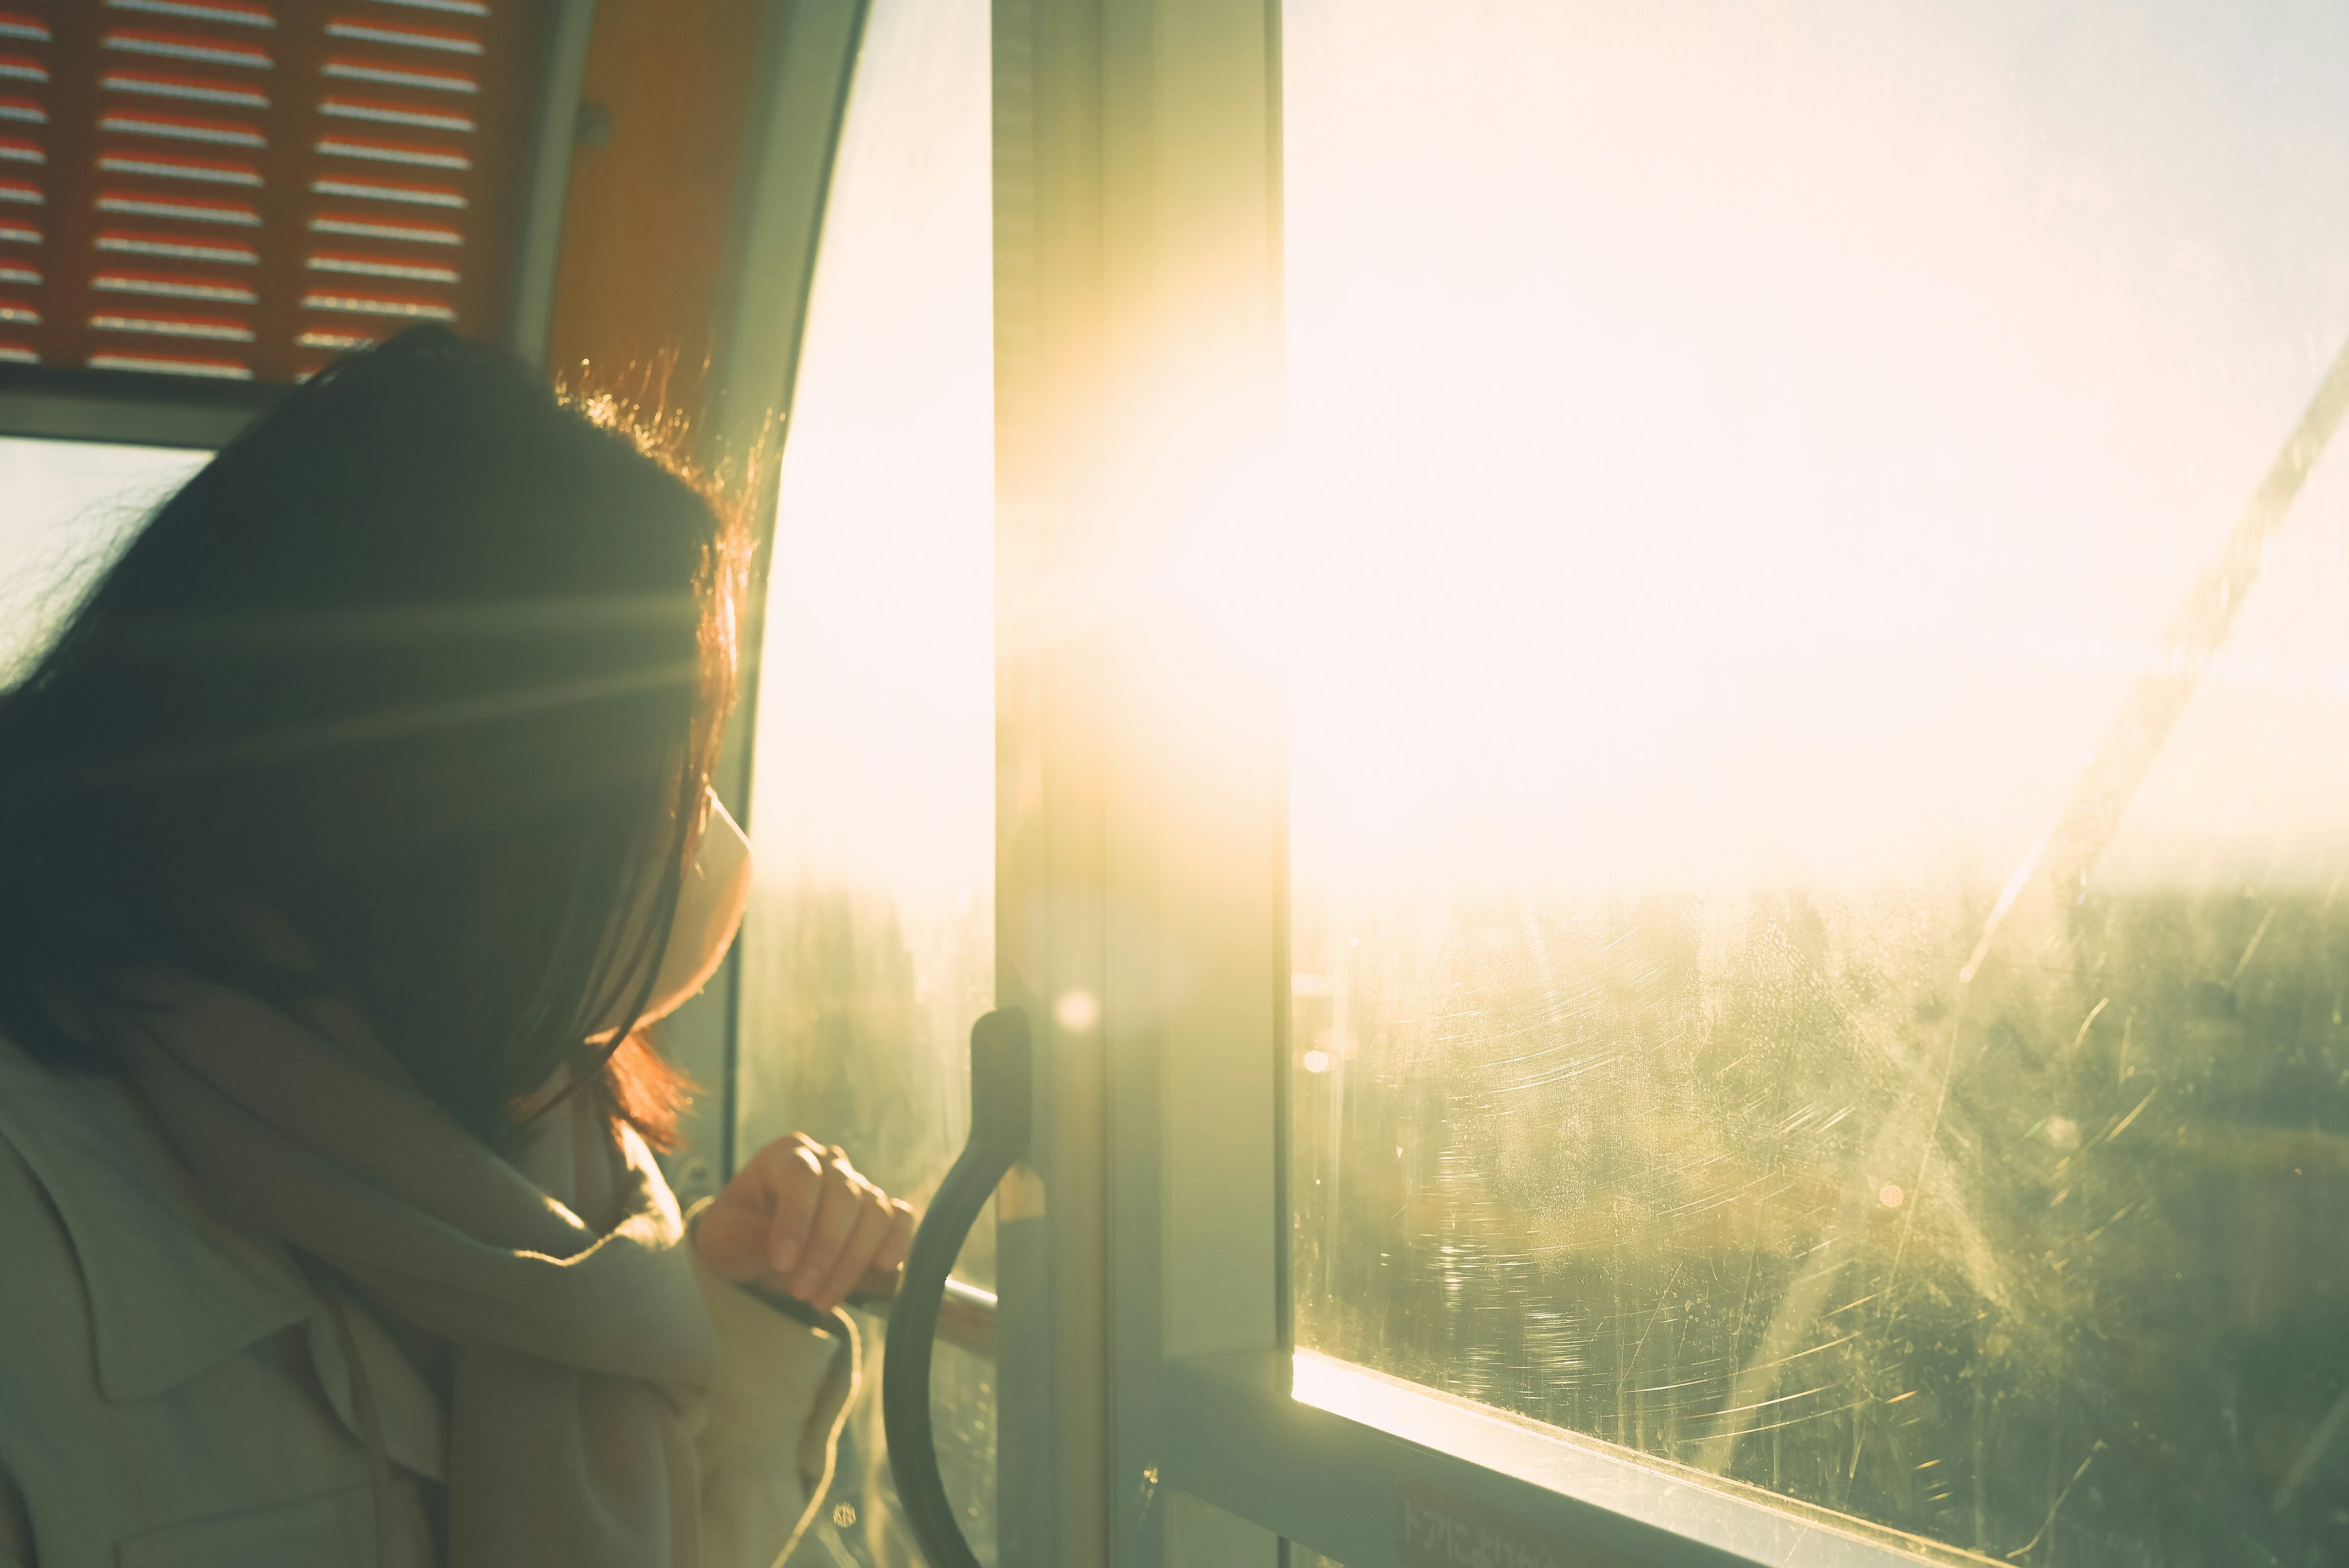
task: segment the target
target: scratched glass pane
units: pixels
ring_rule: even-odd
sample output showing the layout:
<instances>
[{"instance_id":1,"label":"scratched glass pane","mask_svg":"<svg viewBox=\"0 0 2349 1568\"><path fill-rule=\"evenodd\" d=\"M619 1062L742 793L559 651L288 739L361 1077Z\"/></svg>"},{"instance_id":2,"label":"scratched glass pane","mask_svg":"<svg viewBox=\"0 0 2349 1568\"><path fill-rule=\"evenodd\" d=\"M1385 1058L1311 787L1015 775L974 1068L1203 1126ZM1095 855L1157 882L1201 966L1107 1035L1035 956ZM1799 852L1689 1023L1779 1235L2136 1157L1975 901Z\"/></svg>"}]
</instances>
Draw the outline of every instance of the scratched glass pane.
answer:
<instances>
[{"instance_id":1,"label":"scratched glass pane","mask_svg":"<svg viewBox=\"0 0 2349 1568\"><path fill-rule=\"evenodd\" d=\"M2337 6L1941 2L1892 6L1289 0L1285 52L1291 421L1301 507L1293 691L1293 1271L1299 1344L1557 1425L1927 1555L2095 1567L2349 1562L2349 457L2331 450L2349 378L2349 14Z\"/></svg>"},{"instance_id":2,"label":"scratched glass pane","mask_svg":"<svg viewBox=\"0 0 2349 1568\"><path fill-rule=\"evenodd\" d=\"M747 1151L796 1129L846 1148L861 1171L920 1209L958 1154L968 1126L968 1032L993 1000L993 514L988 16L986 0L875 0L869 10L834 168L782 472L759 680L750 830L757 850L756 884L743 934L737 1148ZM888 1462L879 1397L885 1322L861 1314L866 1379L843 1435L831 1490L789 1562L792 1568L921 1568ZM932 1377L932 1412L947 1490L982 1563L996 1552L994 1365L941 1343ZM960 1278L993 1286L991 1210L956 1263Z\"/></svg>"}]
</instances>

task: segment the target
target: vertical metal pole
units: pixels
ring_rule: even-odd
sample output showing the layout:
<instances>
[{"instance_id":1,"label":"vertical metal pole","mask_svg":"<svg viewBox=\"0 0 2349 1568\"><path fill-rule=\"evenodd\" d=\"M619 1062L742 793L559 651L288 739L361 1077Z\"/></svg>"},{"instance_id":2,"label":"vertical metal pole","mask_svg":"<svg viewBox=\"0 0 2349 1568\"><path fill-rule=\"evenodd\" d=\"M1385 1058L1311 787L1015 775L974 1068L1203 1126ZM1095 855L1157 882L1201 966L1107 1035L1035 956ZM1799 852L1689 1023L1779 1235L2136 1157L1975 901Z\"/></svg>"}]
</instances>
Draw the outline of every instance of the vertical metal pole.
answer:
<instances>
[{"instance_id":1,"label":"vertical metal pole","mask_svg":"<svg viewBox=\"0 0 2349 1568\"><path fill-rule=\"evenodd\" d=\"M1160 1369L1170 1355L1245 1351L1276 1358L1282 1345L1276 1132L1285 964L1281 945L1279 706L1266 669L1216 629L1248 621L1226 597L1267 578L1273 492L1265 453L1278 416L1278 0L994 0L999 596L999 1002L1024 1007L1039 1030L1034 1181L1008 1183L1001 1202L1000 1512L1005 1568L1275 1563L1278 1543L1237 1520L1174 1530L1157 1468Z\"/></svg>"},{"instance_id":2,"label":"vertical metal pole","mask_svg":"<svg viewBox=\"0 0 2349 1568\"><path fill-rule=\"evenodd\" d=\"M512 345L518 357L530 365L542 367L546 354L561 245L564 212L584 75L594 19L595 0L553 0L539 113L524 202L512 325Z\"/></svg>"},{"instance_id":3,"label":"vertical metal pole","mask_svg":"<svg viewBox=\"0 0 2349 1568\"><path fill-rule=\"evenodd\" d=\"M993 16L999 620L997 948L999 1004L1024 1007L1037 1030L1038 1085L1031 1178L1009 1181L999 1201L999 1262L1003 1313L999 1379L1000 1562L1021 1568L1090 1568L1111 1562L1105 1505L1109 1378L1102 1002L1108 989L1102 927L1106 872L1102 737L1106 697L1100 632L1076 602L1088 561L1100 559L1094 430L1102 389L1099 0L996 0Z\"/></svg>"}]
</instances>

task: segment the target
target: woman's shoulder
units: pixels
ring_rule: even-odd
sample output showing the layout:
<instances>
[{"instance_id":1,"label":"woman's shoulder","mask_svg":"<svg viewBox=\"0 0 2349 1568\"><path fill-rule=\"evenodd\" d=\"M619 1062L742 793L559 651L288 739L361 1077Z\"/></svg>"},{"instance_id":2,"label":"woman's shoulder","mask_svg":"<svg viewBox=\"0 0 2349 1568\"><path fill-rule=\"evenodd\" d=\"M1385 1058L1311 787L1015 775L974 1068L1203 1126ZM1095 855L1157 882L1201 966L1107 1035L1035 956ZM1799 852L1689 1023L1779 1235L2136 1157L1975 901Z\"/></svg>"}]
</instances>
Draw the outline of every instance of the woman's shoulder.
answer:
<instances>
[{"instance_id":1,"label":"woman's shoulder","mask_svg":"<svg viewBox=\"0 0 2349 1568\"><path fill-rule=\"evenodd\" d=\"M24 1554L9 1538L12 1507L37 1542L43 1568L147 1561L336 1562L365 1560L372 1540L366 1460L356 1441L341 1441L335 1416L267 1339L315 1314L315 1299L289 1258L208 1213L136 1096L117 1079L54 1073L0 1039L0 1565Z\"/></svg>"},{"instance_id":2,"label":"woman's shoulder","mask_svg":"<svg viewBox=\"0 0 2349 1568\"><path fill-rule=\"evenodd\" d=\"M52 1071L0 1038L0 1368L79 1347L73 1362L113 1402L150 1397L309 1314L312 1294L290 1257L212 1215L132 1092L117 1078Z\"/></svg>"},{"instance_id":3,"label":"woman's shoulder","mask_svg":"<svg viewBox=\"0 0 2349 1568\"><path fill-rule=\"evenodd\" d=\"M11 1069L26 1059L4 1041L0 1041L0 1368L21 1357L47 1357L56 1352L58 1327L83 1329L88 1313L69 1240L55 1206L8 1129L29 1123L45 1107L25 1102ZM68 1301L78 1311L59 1316Z\"/></svg>"},{"instance_id":4,"label":"woman's shoulder","mask_svg":"<svg viewBox=\"0 0 2349 1568\"><path fill-rule=\"evenodd\" d=\"M41 1168L51 1168L71 1186L71 1167L86 1162L105 1114L91 1101L101 1091L93 1084L53 1074L4 1037L0 1036L0 1256L7 1264L0 1273L0 1364L14 1356L47 1351L26 1331L46 1322L49 1314L30 1309L84 1295L70 1235Z\"/></svg>"}]
</instances>

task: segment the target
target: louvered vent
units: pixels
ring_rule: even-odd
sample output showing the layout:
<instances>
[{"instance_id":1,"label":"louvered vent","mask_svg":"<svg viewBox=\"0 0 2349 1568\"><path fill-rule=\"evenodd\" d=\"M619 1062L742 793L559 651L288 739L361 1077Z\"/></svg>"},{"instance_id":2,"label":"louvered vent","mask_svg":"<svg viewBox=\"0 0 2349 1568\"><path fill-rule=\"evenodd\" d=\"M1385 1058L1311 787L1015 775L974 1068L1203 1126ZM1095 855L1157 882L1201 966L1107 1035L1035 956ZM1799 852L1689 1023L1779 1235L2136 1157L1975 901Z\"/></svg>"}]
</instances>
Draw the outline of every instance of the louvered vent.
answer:
<instances>
[{"instance_id":1,"label":"louvered vent","mask_svg":"<svg viewBox=\"0 0 2349 1568\"><path fill-rule=\"evenodd\" d=\"M538 55L535 0L0 0L0 363L264 382L297 380L335 356L418 321L440 321L482 339L505 336Z\"/></svg>"}]
</instances>

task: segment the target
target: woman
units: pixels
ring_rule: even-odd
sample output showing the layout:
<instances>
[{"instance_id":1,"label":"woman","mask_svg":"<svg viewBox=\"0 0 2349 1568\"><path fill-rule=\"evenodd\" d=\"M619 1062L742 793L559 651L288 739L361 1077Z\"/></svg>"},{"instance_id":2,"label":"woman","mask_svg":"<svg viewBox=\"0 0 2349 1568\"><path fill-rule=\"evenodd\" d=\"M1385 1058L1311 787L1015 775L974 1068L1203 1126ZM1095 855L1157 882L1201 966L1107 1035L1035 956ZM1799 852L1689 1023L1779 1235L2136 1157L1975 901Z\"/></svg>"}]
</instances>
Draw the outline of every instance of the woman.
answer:
<instances>
[{"instance_id":1,"label":"woman","mask_svg":"<svg viewBox=\"0 0 2349 1568\"><path fill-rule=\"evenodd\" d=\"M862 1276L902 1262L909 1213L803 1137L766 1149L702 1212L681 1217L647 1150L670 1134L682 1087L642 1033L716 970L748 896L748 849L708 788L734 677L743 546L710 499L624 434L563 407L518 365L424 330L333 367L237 439L159 510L0 711L0 1564L763 1565L795 1538L823 1480L854 1367L840 1301ZM759 1303L740 1283L794 1294L831 1321L823 1334Z\"/></svg>"}]
</instances>

